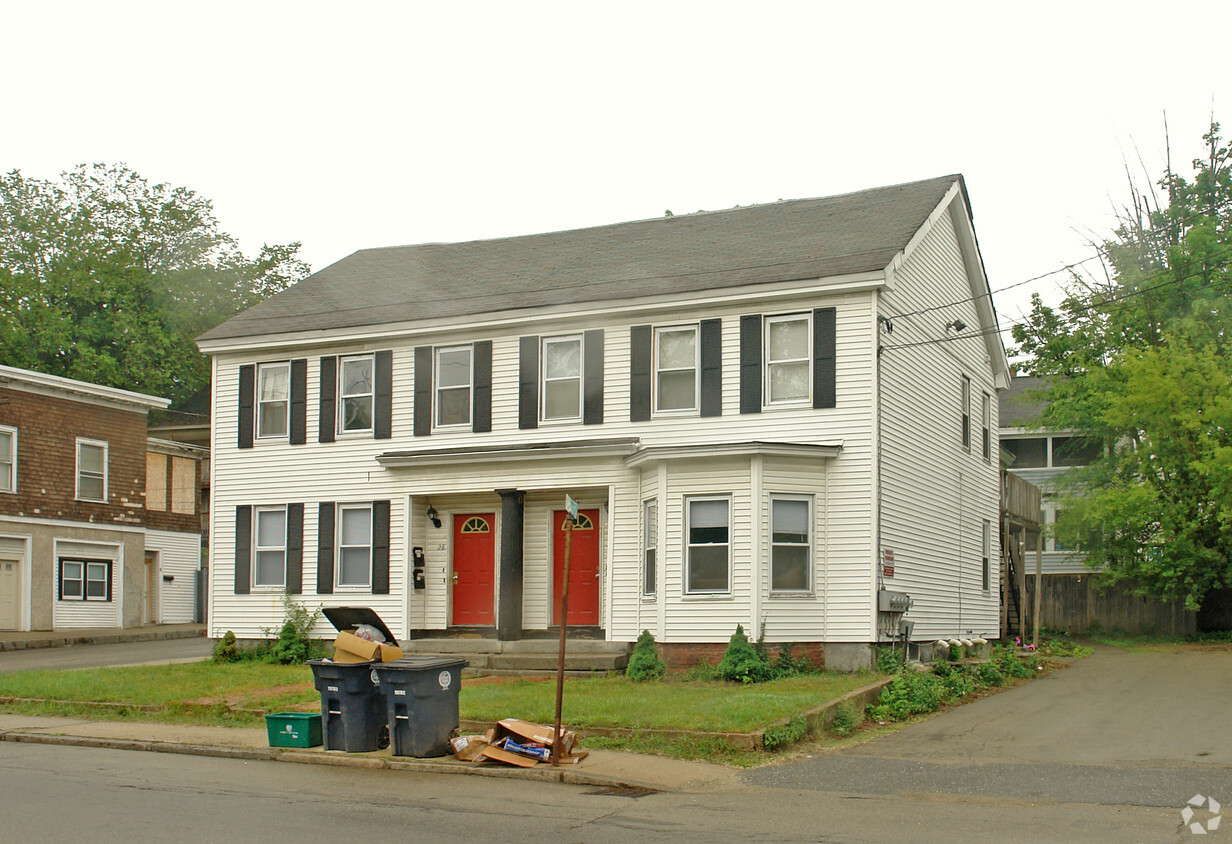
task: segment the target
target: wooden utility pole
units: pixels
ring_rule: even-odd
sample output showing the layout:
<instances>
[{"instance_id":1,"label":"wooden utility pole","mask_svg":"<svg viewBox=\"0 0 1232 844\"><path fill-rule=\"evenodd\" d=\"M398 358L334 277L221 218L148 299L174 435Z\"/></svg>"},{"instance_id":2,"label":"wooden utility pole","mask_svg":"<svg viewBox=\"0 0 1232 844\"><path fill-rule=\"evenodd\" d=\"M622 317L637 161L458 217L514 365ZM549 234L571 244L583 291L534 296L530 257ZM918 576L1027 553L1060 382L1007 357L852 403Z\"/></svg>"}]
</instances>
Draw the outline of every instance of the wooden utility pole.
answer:
<instances>
[{"instance_id":1,"label":"wooden utility pole","mask_svg":"<svg viewBox=\"0 0 1232 844\"><path fill-rule=\"evenodd\" d=\"M560 612L560 630L553 739L550 757L550 761L553 766L558 765L561 747L561 729L566 648L567 618L572 533L574 522L570 514L566 513L562 526L565 533Z\"/></svg>"}]
</instances>

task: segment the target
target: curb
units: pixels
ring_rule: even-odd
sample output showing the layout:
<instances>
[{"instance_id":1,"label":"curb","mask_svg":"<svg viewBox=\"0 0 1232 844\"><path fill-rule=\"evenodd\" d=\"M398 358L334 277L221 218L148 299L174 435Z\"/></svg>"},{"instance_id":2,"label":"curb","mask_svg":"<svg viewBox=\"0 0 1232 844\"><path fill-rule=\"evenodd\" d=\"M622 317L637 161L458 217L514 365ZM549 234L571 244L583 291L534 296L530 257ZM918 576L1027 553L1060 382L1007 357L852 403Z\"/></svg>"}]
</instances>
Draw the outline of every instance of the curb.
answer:
<instances>
[{"instance_id":1,"label":"curb","mask_svg":"<svg viewBox=\"0 0 1232 844\"><path fill-rule=\"evenodd\" d=\"M80 636L68 635L60 635L24 640L0 640L0 652L43 649L83 645L116 644L196 638L204 637L204 630L177 630L173 631L151 631Z\"/></svg>"},{"instance_id":2,"label":"curb","mask_svg":"<svg viewBox=\"0 0 1232 844\"><path fill-rule=\"evenodd\" d=\"M170 753L250 760L272 761L404 772L465 775L519 779L584 786L609 788L614 787L658 791L664 790L655 785L577 771L546 768L504 768L455 765L407 758L382 758L352 755L341 751L319 751L243 748L150 741L39 733L11 730L0 732L0 741L124 750Z\"/></svg>"}]
</instances>

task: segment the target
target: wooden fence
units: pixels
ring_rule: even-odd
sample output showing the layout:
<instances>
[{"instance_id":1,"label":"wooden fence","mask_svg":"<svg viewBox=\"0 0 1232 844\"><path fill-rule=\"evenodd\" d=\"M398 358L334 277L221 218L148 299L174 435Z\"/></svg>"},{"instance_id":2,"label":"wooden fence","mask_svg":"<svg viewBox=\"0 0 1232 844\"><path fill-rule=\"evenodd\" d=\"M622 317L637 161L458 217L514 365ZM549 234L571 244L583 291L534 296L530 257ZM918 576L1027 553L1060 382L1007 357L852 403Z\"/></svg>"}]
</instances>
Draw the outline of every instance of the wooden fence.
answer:
<instances>
[{"instance_id":1,"label":"wooden fence","mask_svg":"<svg viewBox=\"0 0 1232 844\"><path fill-rule=\"evenodd\" d=\"M1162 602L1146 597L1132 595L1125 586L1119 585L1104 589L1098 589L1098 576L1093 574L1049 574L1042 577L1040 622L1042 626L1075 634L1085 633L1094 627L1131 633L1152 633L1172 635L1184 635L1197 631L1197 614L1184 609L1182 601ZM1034 606L1035 577L1027 577L1026 584L1028 596L1026 607Z\"/></svg>"}]
</instances>

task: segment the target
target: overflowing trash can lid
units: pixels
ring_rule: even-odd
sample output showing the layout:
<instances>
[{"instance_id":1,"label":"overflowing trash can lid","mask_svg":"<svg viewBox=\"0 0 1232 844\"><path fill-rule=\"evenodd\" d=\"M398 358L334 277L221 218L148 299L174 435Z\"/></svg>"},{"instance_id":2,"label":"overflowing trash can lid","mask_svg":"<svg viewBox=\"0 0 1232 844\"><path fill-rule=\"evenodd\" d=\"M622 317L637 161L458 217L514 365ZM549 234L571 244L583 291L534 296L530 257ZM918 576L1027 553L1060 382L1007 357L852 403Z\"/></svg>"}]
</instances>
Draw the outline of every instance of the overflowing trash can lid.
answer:
<instances>
[{"instance_id":1,"label":"overflowing trash can lid","mask_svg":"<svg viewBox=\"0 0 1232 844\"><path fill-rule=\"evenodd\" d=\"M457 667L466 668L470 663L463 658L424 656L405 656L398 659L373 665L379 671L422 671L441 670Z\"/></svg>"},{"instance_id":2,"label":"overflowing trash can lid","mask_svg":"<svg viewBox=\"0 0 1232 844\"><path fill-rule=\"evenodd\" d=\"M394 643L399 641L384 623L376 612L367 607L328 607L321 610L323 614L337 630L341 632L354 630L362 625L369 625L377 629L386 637L385 642Z\"/></svg>"}]
</instances>

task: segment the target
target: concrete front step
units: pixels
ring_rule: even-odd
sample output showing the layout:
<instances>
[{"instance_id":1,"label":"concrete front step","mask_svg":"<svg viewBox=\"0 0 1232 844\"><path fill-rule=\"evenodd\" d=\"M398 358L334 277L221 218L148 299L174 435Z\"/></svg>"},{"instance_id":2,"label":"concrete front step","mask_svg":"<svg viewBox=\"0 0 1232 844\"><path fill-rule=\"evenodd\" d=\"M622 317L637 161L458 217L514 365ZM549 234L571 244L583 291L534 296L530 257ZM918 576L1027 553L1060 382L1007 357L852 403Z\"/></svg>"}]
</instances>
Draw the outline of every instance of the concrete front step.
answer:
<instances>
[{"instance_id":1,"label":"concrete front step","mask_svg":"<svg viewBox=\"0 0 1232 844\"><path fill-rule=\"evenodd\" d=\"M486 673L532 673L554 672L558 663L559 641L547 639L513 641L467 638L422 638L403 642L403 650L407 655L463 658L467 660L469 669ZM622 671L627 664L631 646L627 643L617 643L592 640L569 640L566 647L565 671L572 673Z\"/></svg>"}]
</instances>

